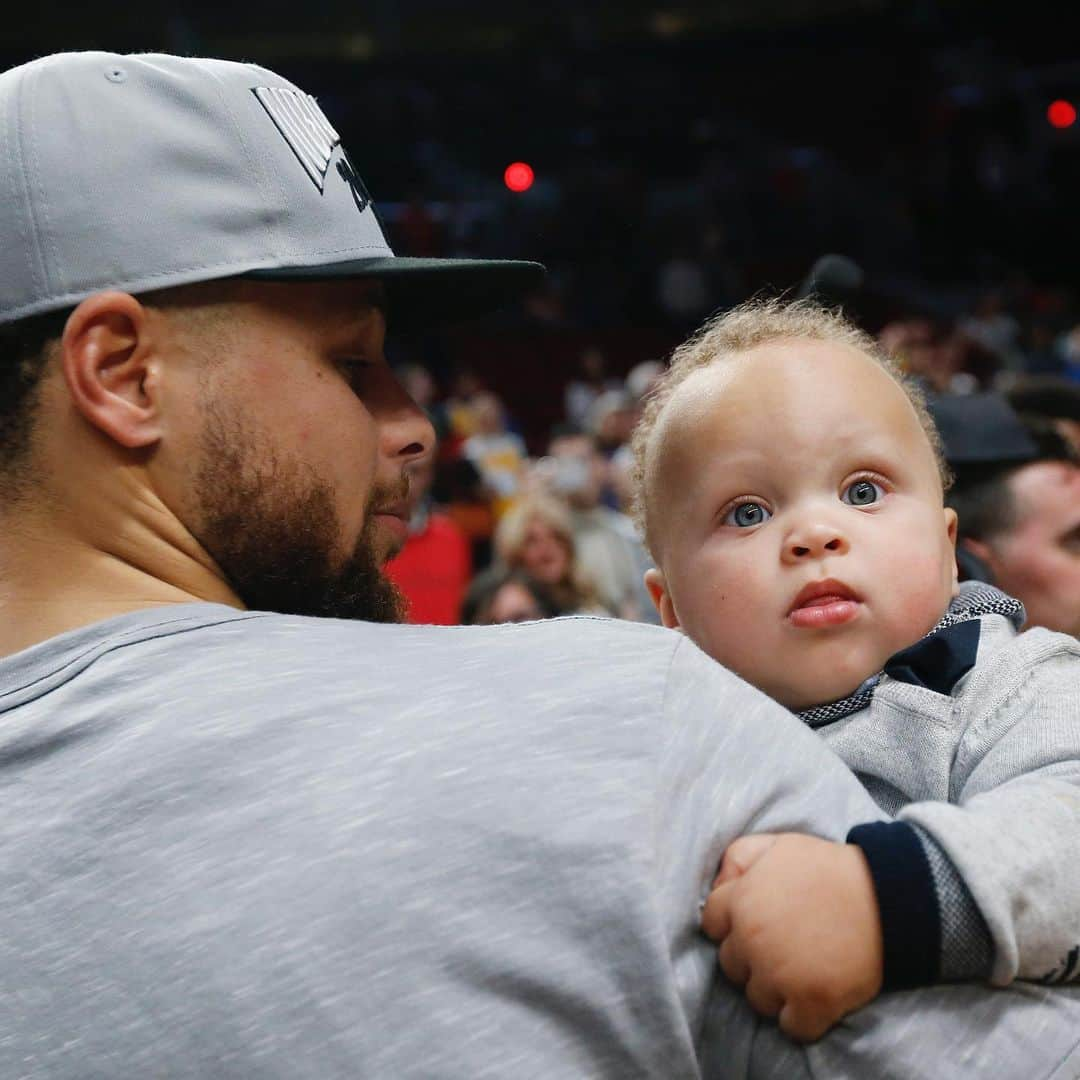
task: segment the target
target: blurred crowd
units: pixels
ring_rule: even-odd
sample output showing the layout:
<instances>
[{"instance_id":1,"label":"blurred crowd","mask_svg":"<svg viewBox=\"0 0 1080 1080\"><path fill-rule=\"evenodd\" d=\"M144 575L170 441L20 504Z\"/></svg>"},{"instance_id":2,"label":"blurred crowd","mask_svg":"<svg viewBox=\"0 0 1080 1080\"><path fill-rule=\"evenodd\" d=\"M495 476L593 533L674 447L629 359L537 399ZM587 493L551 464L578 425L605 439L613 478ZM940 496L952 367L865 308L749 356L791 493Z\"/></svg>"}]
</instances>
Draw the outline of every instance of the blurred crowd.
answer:
<instances>
[{"instance_id":1,"label":"blurred crowd","mask_svg":"<svg viewBox=\"0 0 1080 1080\"><path fill-rule=\"evenodd\" d=\"M472 369L464 369L441 387L428 369L412 362L399 369L403 383L428 412L439 436L437 454L414 475L411 539L388 570L408 598L412 621L428 623L499 623L578 613L657 622L642 578L651 561L632 520L629 441L643 404L665 367L662 359L639 362L620 375L601 349L586 346L578 356L578 372L561 386L562 416L545 430L526 439L518 416ZM928 391L955 479L947 498L959 510L961 576L991 581L1025 601L1031 622L1080 635L1080 325L1052 319L1029 294L1024 308L1003 289L986 293L971 309L948 321L919 317L892 320L881 327L877 338L903 369L922 381Z\"/></svg>"},{"instance_id":2,"label":"blurred crowd","mask_svg":"<svg viewBox=\"0 0 1080 1080\"><path fill-rule=\"evenodd\" d=\"M494 623L567 614L590 614L653 622L658 621L642 580L650 561L631 518L628 444L642 404L663 368L659 361L640 363L624 377L609 376L601 352L588 348L581 358L581 374L564 386L564 418L547 432L539 453L532 455L505 403L470 372L457 379L449 393L441 396L429 371L415 363L400 370L405 387L426 408L439 436L438 453L415 473L412 494L414 509L409 542L388 570L407 596L413 621L439 623Z\"/></svg>"}]
</instances>

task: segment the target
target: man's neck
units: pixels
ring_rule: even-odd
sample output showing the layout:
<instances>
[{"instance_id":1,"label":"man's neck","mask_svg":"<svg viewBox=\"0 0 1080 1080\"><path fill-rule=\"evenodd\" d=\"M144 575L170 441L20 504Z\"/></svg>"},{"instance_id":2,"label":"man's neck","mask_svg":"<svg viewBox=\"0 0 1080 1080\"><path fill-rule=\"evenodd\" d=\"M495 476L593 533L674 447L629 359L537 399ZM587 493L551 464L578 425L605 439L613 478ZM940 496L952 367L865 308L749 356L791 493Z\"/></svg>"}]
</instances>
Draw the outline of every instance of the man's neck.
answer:
<instances>
[{"instance_id":1,"label":"man's neck","mask_svg":"<svg viewBox=\"0 0 1080 1080\"><path fill-rule=\"evenodd\" d=\"M0 656L6 656L73 629L130 612L160 606L196 602L215 602L237 607L243 606L215 569L157 532L141 535L137 524L124 535L114 535L107 544L95 544L91 538L73 536L30 516L1 515L0 520Z\"/></svg>"}]
</instances>

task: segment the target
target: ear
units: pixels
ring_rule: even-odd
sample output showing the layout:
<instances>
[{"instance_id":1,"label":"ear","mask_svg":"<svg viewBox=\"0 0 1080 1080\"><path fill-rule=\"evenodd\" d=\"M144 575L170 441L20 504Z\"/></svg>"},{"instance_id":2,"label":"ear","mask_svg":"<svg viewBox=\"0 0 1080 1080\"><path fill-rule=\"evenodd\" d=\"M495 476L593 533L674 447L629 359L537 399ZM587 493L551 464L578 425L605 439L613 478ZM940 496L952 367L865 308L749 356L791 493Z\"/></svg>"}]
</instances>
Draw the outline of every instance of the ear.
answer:
<instances>
[{"instance_id":1,"label":"ear","mask_svg":"<svg viewBox=\"0 0 1080 1080\"><path fill-rule=\"evenodd\" d=\"M644 574L644 582L651 598L664 626L670 629L679 629L680 623L668 590L663 572L656 568L651 568Z\"/></svg>"},{"instance_id":2,"label":"ear","mask_svg":"<svg viewBox=\"0 0 1080 1080\"><path fill-rule=\"evenodd\" d=\"M947 538L954 555L952 562L952 590L951 595L955 598L959 593L959 572L955 557L955 551L957 542L958 518L956 511L950 507L944 507L943 512Z\"/></svg>"},{"instance_id":3,"label":"ear","mask_svg":"<svg viewBox=\"0 0 1080 1080\"><path fill-rule=\"evenodd\" d=\"M133 297L125 293L111 291L96 294L81 303L68 318L61 344L63 372L74 406L88 422L118 444L130 449L146 447L158 441L161 435L156 379L158 372L149 312Z\"/></svg>"}]
</instances>

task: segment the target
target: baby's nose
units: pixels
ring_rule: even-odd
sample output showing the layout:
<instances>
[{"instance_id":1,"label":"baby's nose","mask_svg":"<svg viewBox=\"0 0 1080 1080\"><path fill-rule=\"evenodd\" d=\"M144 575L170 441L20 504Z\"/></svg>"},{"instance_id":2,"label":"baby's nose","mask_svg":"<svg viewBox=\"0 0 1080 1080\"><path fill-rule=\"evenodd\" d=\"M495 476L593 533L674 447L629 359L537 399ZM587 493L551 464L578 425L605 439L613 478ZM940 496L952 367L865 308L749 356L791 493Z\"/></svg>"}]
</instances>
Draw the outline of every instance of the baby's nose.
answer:
<instances>
[{"instance_id":1,"label":"baby's nose","mask_svg":"<svg viewBox=\"0 0 1080 1080\"><path fill-rule=\"evenodd\" d=\"M807 558L822 557L827 554L844 555L849 549L850 545L846 536L839 530L823 523L819 523L793 531L786 544L785 555L790 561L799 561Z\"/></svg>"}]
</instances>

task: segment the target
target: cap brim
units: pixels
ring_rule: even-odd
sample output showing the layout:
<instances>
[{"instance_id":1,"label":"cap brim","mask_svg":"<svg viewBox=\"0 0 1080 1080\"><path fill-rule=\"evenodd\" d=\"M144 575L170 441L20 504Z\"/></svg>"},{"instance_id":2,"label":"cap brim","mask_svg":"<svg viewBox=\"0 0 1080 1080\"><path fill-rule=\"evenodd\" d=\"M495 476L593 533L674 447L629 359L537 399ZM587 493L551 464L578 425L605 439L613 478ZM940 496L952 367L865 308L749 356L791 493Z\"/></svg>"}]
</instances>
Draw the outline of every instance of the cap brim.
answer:
<instances>
[{"instance_id":1,"label":"cap brim","mask_svg":"<svg viewBox=\"0 0 1080 1080\"><path fill-rule=\"evenodd\" d=\"M523 261L399 257L387 256L311 266L269 268L251 271L241 276L264 281L296 282L358 278L377 278L386 285L389 308L389 325L394 332L403 333L461 322L491 313L519 299L542 283L546 270L541 264Z\"/></svg>"}]
</instances>

